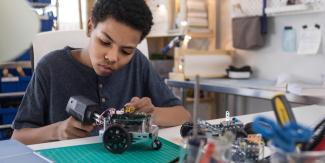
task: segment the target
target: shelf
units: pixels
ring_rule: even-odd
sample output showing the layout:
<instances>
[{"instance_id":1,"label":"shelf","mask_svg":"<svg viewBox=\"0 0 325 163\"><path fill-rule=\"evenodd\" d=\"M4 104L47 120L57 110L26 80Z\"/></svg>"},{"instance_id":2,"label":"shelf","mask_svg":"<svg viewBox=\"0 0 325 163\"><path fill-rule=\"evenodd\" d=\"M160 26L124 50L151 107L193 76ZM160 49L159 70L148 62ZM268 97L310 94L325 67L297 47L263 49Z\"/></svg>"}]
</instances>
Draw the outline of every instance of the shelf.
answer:
<instances>
[{"instance_id":1,"label":"shelf","mask_svg":"<svg viewBox=\"0 0 325 163\"><path fill-rule=\"evenodd\" d=\"M25 92L11 92L9 93L0 93L0 98L15 97L20 97L24 96Z\"/></svg>"},{"instance_id":2,"label":"shelf","mask_svg":"<svg viewBox=\"0 0 325 163\"><path fill-rule=\"evenodd\" d=\"M149 38L164 37L173 37L183 35L185 34L179 33L151 33L146 37Z\"/></svg>"},{"instance_id":3,"label":"shelf","mask_svg":"<svg viewBox=\"0 0 325 163\"><path fill-rule=\"evenodd\" d=\"M5 125L0 125L0 129L11 128L11 124L3 124Z\"/></svg>"},{"instance_id":4,"label":"shelf","mask_svg":"<svg viewBox=\"0 0 325 163\"><path fill-rule=\"evenodd\" d=\"M209 38L214 36L213 33L214 32L188 32L187 35L191 36L193 38Z\"/></svg>"},{"instance_id":5,"label":"shelf","mask_svg":"<svg viewBox=\"0 0 325 163\"><path fill-rule=\"evenodd\" d=\"M51 4L45 3L41 3L31 2L29 3L31 7L36 8L44 8L50 5Z\"/></svg>"},{"instance_id":6,"label":"shelf","mask_svg":"<svg viewBox=\"0 0 325 163\"><path fill-rule=\"evenodd\" d=\"M321 6L317 7L314 6L316 5L299 4L298 5L294 5L279 7L267 7L265 11L268 16L281 16L288 15L305 14L311 13L324 12L325 10L325 8Z\"/></svg>"},{"instance_id":7,"label":"shelf","mask_svg":"<svg viewBox=\"0 0 325 163\"><path fill-rule=\"evenodd\" d=\"M31 65L31 61L14 61L16 62L12 62L0 63L0 68L5 68L3 67L10 68L16 68L17 66L21 66L26 68L30 68L32 67Z\"/></svg>"}]
</instances>

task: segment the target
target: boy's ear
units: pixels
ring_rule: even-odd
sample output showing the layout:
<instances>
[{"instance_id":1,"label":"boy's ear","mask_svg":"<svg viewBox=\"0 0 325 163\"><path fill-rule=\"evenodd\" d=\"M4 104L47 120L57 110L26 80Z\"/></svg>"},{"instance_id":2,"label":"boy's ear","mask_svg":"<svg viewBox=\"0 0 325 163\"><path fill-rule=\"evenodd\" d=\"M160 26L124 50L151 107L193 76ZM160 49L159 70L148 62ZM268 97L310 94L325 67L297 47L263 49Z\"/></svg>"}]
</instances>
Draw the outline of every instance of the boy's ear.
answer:
<instances>
[{"instance_id":1,"label":"boy's ear","mask_svg":"<svg viewBox=\"0 0 325 163\"><path fill-rule=\"evenodd\" d=\"M87 25L87 36L90 37L93 30L94 30L94 27L91 16L88 20Z\"/></svg>"}]
</instances>

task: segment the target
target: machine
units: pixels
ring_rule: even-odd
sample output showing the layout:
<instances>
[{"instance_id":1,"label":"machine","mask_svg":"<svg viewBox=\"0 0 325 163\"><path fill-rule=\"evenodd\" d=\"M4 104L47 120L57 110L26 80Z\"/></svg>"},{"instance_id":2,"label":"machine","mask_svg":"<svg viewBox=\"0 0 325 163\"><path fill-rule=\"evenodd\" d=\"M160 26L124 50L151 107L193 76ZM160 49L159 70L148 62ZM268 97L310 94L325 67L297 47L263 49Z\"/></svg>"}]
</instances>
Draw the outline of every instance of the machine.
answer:
<instances>
[{"instance_id":1,"label":"machine","mask_svg":"<svg viewBox=\"0 0 325 163\"><path fill-rule=\"evenodd\" d=\"M151 123L151 115L144 113L136 112L136 109L134 107L126 105L122 109L118 110L114 108L110 108L106 110L100 114L99 107L96 103L82 96L74 96L70 98L66 108L66 111L75 118L85 124L90 124L95 123L100 129L100 130L105 148L113 153L123 153L132 144L144 142L149 141L151 142L152 149L157 150L161 148L162 144L158 138L158 126Z\"/></svg>"}]
</instances>

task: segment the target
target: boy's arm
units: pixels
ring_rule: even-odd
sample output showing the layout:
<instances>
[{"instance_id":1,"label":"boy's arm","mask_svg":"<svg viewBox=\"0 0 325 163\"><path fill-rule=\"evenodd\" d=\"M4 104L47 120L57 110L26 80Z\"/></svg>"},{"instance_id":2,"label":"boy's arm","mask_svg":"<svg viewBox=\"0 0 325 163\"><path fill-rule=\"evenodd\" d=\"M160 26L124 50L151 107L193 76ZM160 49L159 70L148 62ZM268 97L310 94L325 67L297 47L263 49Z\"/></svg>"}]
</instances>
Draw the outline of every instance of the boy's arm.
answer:
<instances>
[{"instance_id":1,"label":"boy's arm","mask_svg":"<svg viewBox=\"0 0 325 163\"><path fill-rule=\"evenodd\" d=\"M151 99L147 97L140 98L138 97L133 97L129 103L127 104L133 106L140 112L150 113L152 116L155 124L156 124L163 127L177 126L189 121L191 117L189 112L183 106L179 105L168 107L157 107L153 105Z\"/></svg>"},{"instance_id":2,"label":"boy's arm","mask_svg":"<svg viewBox=\"0 0 325 163\"><path fill-rule=\"evenodd\" d=\"M94 127L93 125L85 125L81 123L72 117L70 117L64 121L62 121L48 125L43 127L35 128L29 128L15 129L11 138L16 139L21 142L28 145L29 144L36 144L41 143L58 140L62 140L69 139L86 137L87 136L89 132L91 132Z\"/></svg>"},{"instance_id":3,"label":"boy's arm","mask_svg":"<svg viewBox=\"0 0 325 163\"><path fill-rule=\"evenodd\" d=\"M191 117L189 112L182 106L174 106L172 107L155 107L152 112L152 115L154 119L154 123L158 125L159 126L165 127L181 125L182 124L189 121Z\"/></svg>"},{"instance_id":4,"label":"boy's arm","mask_svg":"<svg viewBox=\"0 0 325 163\"><path fill-rule=\"evenodd\" d=\"M56 131L58 127L58 123L55 123L50 125L38 128L29 128L15 129L13 133L11 138L14 139L15 139L27 145L32 144L44 143L45 142L57 140L56 137Z\"/></svg>"}]
</instances>

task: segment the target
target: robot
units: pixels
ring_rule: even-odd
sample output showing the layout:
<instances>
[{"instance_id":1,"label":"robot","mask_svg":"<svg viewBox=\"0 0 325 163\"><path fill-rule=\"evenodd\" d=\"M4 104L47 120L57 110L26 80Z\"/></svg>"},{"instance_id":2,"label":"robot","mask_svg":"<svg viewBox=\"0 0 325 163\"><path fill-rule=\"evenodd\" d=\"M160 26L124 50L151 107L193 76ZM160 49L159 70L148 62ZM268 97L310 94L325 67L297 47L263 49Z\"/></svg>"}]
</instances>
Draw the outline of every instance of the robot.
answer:
<instances>
[{"instance_id":1,"label":"robot","mask_svg":"<svg viewBox=\"0 0 325 163\"><path fill-rule=\"evenodd\" d=\"M243 137L247 137L247 134L244 129L244 125L239 119L235 118L235 117L230 120L229 116L229 112L226 112L226 120L218 124L211 124L206 121L202 120L198 120L197 122L198 128L198 134L200 135L204 135L208 137L218 137L223 135L226 131L230 131L236 135L236 138ZM182 137L191 136L192 134L193 127L193 123L191 122L186 122L181 126L180 133Z\"/></svg>"},{"instance_id":2,"label":"robot","mask_svg":"<svg viewBox=\"0 0 325 163\"><path fill-rule=\"evenodd\" d=\"M158 140L158 126L151 124L151 115L144 113L138 113L134 107L128 106L124 106L121 110L117 110L113 108L108 109L103 112L99 115L99 109L98 105L94 102L82 96L74 96L70 97L69 101L66 107L66 111L75 118L83 123L90 124L95 123L101 130L99 131L102 136L103 143L106 149L114 153L123 153L132 144L144 142L151 141L151 145L153 150L158 150L162 147L162 143Z\"/></svg>"}]
</instances>

